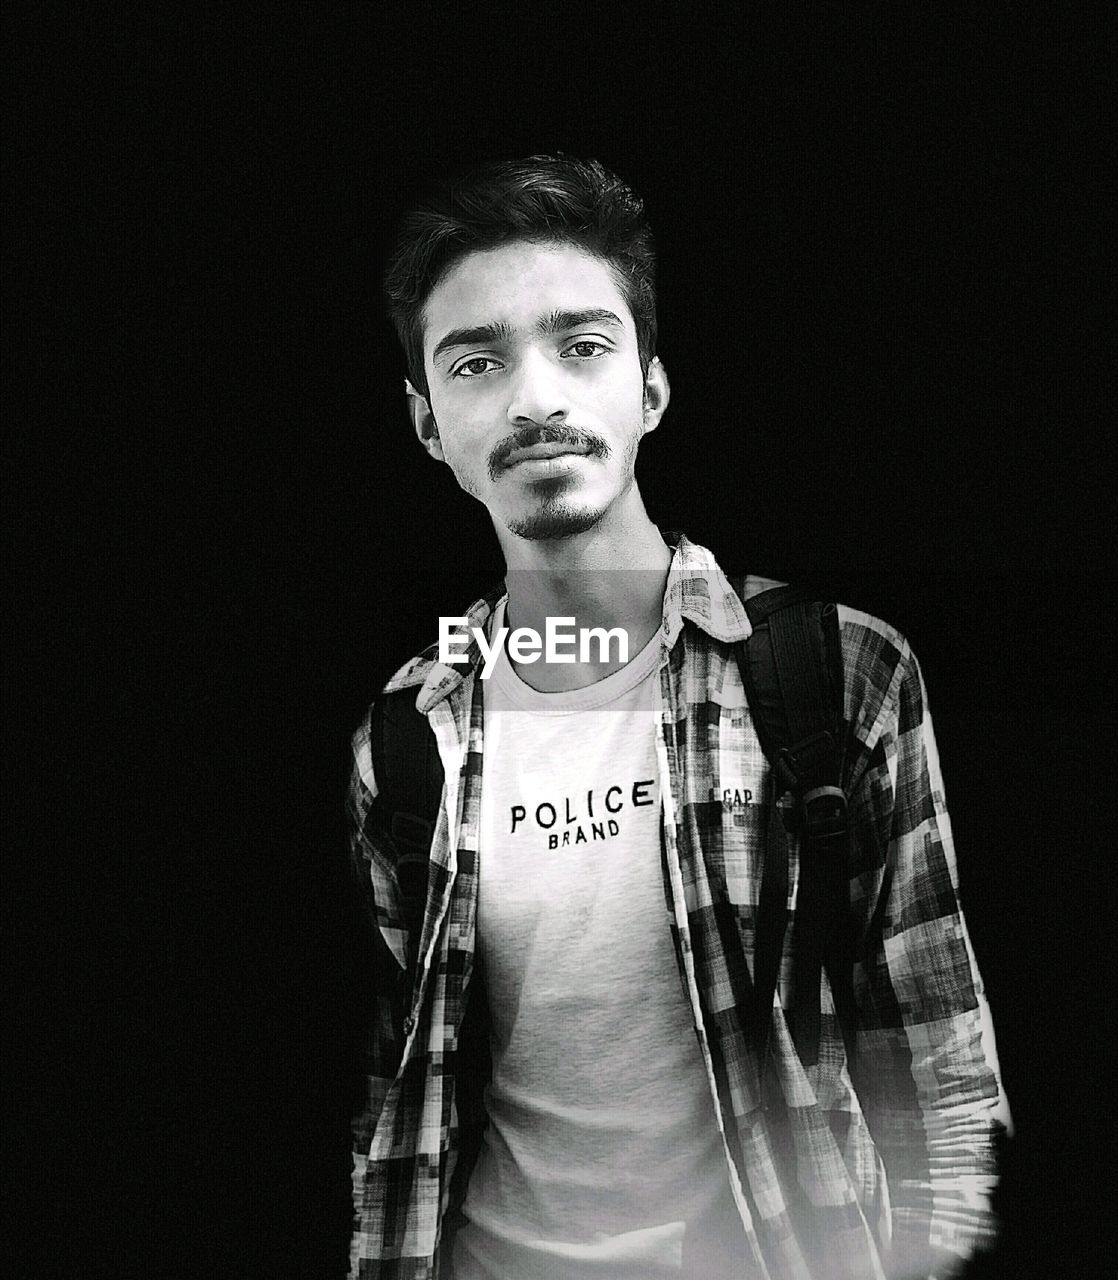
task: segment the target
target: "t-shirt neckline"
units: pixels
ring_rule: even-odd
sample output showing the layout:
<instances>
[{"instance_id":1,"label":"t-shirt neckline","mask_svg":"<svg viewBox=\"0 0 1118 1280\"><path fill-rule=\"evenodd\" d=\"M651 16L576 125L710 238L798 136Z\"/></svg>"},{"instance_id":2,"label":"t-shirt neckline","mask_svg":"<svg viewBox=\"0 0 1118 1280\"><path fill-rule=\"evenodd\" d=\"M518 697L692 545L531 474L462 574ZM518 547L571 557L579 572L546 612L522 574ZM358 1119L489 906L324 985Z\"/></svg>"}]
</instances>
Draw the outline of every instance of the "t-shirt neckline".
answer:
<instances>
[{"instance_id":1,"label":"t-shirt neckline","mask_svg":"<svg viewBox=\"0 0 1118 1280\"><path fill-rule=\"evenodd\" d=\"M486 683L491 684L507 699L524 709L538 715L566 715L605 706L622 698L650 676L657 666L661 637L659 627L642 649L624 666L592 684L579 689L547 692L534 689L518 675L503 646ZM506 622L506 609L508 598L506 593L496 605L487 630L489 640Z\"/></svg>"}]
</instances>

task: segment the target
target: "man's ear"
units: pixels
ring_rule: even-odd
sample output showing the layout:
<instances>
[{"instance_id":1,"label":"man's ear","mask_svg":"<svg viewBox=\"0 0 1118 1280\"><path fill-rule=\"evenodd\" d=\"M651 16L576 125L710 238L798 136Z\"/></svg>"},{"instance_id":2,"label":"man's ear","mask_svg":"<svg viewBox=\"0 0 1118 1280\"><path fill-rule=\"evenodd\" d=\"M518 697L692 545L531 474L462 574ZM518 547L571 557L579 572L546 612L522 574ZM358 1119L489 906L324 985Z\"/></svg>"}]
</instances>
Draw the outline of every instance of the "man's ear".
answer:
<instances>
[{"instance_id":1,"label":"man's ear","mask_svg":"<svg viewBox=\"0 0 1118 1280\"><path fill-rule=\"evenodd\" d=\"M405 383L408 402L409 413L418 438L421 444L432 457L445 462L443 451L436 423L427 399L415 389L409 379Z\"/></svg>"},{"instance_id":2,"label":"man's ear","mask_svg":"<svg viewBox=\"0 0 1118 1280\"><path fill-rule=\"evenodd\" d=\"M657 427L668 405L670 397L670 387L665 368L658 357L651 359L645 379L643 420L645 433L650 432Z\"/></svg>"}]
</instances>

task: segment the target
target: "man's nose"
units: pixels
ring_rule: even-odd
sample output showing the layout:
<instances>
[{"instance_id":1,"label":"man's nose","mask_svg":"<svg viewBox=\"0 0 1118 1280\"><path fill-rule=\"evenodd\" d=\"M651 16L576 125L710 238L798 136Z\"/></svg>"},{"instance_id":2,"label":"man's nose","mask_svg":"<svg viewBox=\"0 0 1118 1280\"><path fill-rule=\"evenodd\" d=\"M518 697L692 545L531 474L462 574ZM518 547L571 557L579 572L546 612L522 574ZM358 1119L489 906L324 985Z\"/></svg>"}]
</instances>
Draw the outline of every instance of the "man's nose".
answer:
<instances>
[{"instance_id":1,"label":"man's nose","mask_svg":"<svg viewBox=\"0 0 1118 1280\"><path fill-rule=\"evenodd\" d=\"M562 373L543 352L529 351L519 360L515 371L507 414L510 423L515 425L529 422L541 424L551 421L562 421L568 413L570 403L564 391Z\"/></svg>"}]
</instances>

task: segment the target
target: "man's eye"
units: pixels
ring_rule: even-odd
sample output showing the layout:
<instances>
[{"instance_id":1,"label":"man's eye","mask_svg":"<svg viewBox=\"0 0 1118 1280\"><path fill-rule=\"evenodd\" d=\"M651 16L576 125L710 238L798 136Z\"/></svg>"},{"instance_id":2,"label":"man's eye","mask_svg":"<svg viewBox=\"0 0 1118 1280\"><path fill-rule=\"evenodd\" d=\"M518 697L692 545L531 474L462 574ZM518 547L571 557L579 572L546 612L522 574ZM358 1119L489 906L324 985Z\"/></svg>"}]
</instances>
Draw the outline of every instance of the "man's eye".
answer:
<instances>
[{"instance_id":1,"label":"man's eye","mask_svg":"<svg viewBox=\"0 0 1118 1280\"><path fill-rule=\"evenodd\" d=\"M487 366L499 367L499 362L489 357L479 357L469 358L454 369L451 376L463 378L477 377L490 371Z\"/></svg>"},{"instance_id":2,"label":"man's eye","mask_svg":"<svg viewBox=\"0 0 1118 1280\"><path fill-rule=\"evenodd\" d=\"M580 358L593 358L606 353L609 349L602 343L591 340L579 340L573 344L562 353L564 357L573 356Z\"/></svg>"}]
</instances>

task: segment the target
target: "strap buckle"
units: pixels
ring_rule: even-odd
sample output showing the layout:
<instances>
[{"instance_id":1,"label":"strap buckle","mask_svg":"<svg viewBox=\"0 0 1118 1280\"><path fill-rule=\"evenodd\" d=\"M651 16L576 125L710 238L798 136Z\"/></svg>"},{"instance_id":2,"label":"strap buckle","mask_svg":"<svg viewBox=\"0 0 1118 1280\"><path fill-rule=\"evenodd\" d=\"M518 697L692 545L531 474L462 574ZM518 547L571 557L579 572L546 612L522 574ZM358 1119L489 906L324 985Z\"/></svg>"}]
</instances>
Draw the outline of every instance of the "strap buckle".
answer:
<instances>
[{"instance_id":1,"label":"strap buckle","mask_svg":"<svg viewBox=\"0 0 1118 1280\"><path fill-rule=\"evenodd\" d=\"M834 786L821 786L804 793L802 803L804 832L812 841L844 836L847 830L847 799L842 789Z\"/></svg>"},{"instance_id":2,"label":"strap buckle","mask_svg":"<svg viewBox=\"0 0 1118 1280\"><path fill-rule=\"evenodd\" d=\"M843 836L847 830L847 800L842 788L834 785L809 785L821 778L836 778L838 774L838 758L834 735L825 729L779 752L777 767L779 779L795 795L800 797L798 820L804 835L813 841ZM785 809L786 820L794 817Z\"/></svg>"}]
</instances>

